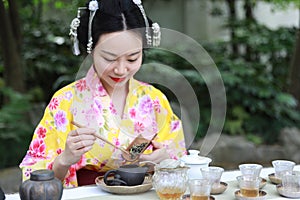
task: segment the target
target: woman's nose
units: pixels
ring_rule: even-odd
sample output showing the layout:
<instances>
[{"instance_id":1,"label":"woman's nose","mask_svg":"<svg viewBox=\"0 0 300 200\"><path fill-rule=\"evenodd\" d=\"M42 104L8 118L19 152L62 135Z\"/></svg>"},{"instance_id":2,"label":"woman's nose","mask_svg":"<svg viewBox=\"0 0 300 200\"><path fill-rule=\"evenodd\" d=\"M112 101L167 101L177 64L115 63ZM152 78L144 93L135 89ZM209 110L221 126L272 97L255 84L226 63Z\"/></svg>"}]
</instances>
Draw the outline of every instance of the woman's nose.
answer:
<instances>
[{"instance_id":1,"label":"woman's nose","mask_svg":"<svg viewBox=\"0 0 300 200\"><path fill-rule=\"evenodd\" d=\"M114 73L118 75L123 75L127 72L127 68L125 62L121 62L123 61L119 62L118 62L114 69Z\"/></svg>"}]
</instances>

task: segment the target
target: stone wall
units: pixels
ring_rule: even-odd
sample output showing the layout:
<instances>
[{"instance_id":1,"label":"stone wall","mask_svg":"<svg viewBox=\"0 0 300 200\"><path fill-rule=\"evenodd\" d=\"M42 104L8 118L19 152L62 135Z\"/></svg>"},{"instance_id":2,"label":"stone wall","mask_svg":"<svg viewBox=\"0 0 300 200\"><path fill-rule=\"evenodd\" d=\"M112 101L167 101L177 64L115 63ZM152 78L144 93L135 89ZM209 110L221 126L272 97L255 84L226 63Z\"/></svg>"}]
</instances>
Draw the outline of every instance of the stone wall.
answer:
<instances>
[{"instance_id":1,"label":"stone wall","mask_svg":"<svg viewBox=\"0 0 300 200\"><path fill-rule=\"evenodd\" d=\"M280 143L273 145L256 145L246 139L242 136L231 136L223 134L220 135L216 134L212 134L206 137L205 140L206 143L215 144L210 152L206 156L210 157L214 161L212 161L211 165L218 165L223 167L227 169L237 169L239 164L249 162L262 164L264 166L271 166L271 161L277 159L286 159L295 161L296 163L300 163L300 154L297 153L300 148L300 133L299 129L293 128L286 128L281 131L279 138ZM200 155L201 151L206 152L202 144L203 140L198 141L200 142L196 142L191 145L190 149L200 149ZM219 140L216 143L216 138Z\"/></svg>"},{"instance_id":2,"label":"stone wall","mask_svg":"<svg viewBox=\"0 0 300 200\"><path fill-rule=\"evenodd\" d=\"M0 170L0 186L6 195L7 194L18 192L20 184L21 184L22 176L21 170L17 167L11 167L13 168L9 168Z\"/></svg>"}]
</instances>

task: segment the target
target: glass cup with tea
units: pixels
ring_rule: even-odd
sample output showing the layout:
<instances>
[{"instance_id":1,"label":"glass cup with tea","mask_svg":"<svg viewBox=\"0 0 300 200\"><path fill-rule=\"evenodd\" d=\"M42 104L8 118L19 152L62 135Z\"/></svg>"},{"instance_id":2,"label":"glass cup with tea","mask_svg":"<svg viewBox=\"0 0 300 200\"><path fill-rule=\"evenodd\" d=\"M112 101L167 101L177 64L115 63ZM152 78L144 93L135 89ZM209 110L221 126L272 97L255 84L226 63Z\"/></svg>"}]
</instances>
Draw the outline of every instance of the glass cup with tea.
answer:
<instances>
[{"instance_id":1,"label":"glass cup with tea","mask_svg":"<svg viewBox=\"0 0 300 200\"><path fill-rule=\"evenodd\" d=\"M211 181L212 187L213 188L218 188L220 187L220 183L221 177L224 171L224 169L220 167L214 166L208 166L210 167L201 168L202 177Z\"/></svg>"},{"instance_id":2,"label":"glass cup with tea","mask_svg":"<svg viewBox=\"0 0 300 200\"><path fill-rule=\"evenodd\" d=\"M193 179L189 180L190 200L208 200L210 199L211 185L211 181L207 179L203 178L201 179Z\"/></svg>"},{"instance_id":3,"label":"glass cup with tea","mask_svg":"<svg viewBox=\"0 0 300 200\"><path fill-rule=\"evenodd\" d=\"M288 174L292 174L294 166L295 166L295 162L287 160L276 160L272 161L272 164L274 168L275 172L275 177L282 179L283 176Z\"/></svg>"},{"instance_id":4,"label":"glass cup with tea","mask_svg":"<svg viewBox=\"0 0 300 200\"><path fill-rule=\"evenodd\" d=\"M258 197L259 195L259 188L261 179L258 177L254 177L251 175L241 175L243 176L238 176L237 178L239 185L241 195L245 197Z\"/></svg>"},{"instance_id":5,"label":"glass cup with tea","mask_svg":"<svg viewBox=\"0 0 300 200\"><path fill-rule=\"evenodd\" d=\"M240 164L239 167L241 174L247 176L259 177L260 175L261 169L262 171L263 166L259 164L245 163L247 164Z\"/></svg>"}]
</instances>

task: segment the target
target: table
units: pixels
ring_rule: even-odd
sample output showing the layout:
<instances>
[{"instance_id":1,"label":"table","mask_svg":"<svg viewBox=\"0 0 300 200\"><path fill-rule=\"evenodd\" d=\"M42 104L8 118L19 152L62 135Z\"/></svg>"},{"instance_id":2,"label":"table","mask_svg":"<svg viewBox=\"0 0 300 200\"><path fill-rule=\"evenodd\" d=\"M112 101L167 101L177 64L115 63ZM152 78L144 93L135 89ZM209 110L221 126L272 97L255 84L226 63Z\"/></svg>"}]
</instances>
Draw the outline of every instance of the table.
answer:
<instances>
[{"instance_id":1,"label":"table","mask_svg":"<svg viewBox=\"0 0 300 200\"><path fill-rule=\"evenodd\" d=\"M147 192L138 194L130 195L121 195L111 194L101 190L98 186L94 185L89 186L85 186L76 188L68 189L64 189L62 200L93 200L100 199L101 196L101 200L138 200L142 199L153 200L159 200L153 188ZM234 193L238 188L236 177L241 175L238 169L233 171L225 171L222 176L221 181L225 182L229 185L227 189L224 193L217 195L213 195L215 198L215 200L231 200L235 199ZM274 168L263 168L261 172L261 177L267 179L268 181L267 185L261 190L267 191L267 199L276 200L281 200L288 199L279 195L274 184L270 183L268 177L269 174L274 173ZM19 194L6 194L6 200L20 200ZM294 170L300 171L300 165L296 165Z\"/></svg>"}]
</instances>

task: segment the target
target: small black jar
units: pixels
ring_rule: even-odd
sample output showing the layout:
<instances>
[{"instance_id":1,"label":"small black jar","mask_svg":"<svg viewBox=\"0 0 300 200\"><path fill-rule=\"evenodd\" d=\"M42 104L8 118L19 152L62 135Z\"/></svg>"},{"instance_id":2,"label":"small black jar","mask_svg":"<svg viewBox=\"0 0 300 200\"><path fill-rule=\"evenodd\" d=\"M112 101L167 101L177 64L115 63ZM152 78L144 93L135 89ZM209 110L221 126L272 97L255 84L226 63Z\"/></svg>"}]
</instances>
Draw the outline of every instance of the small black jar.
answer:
<instances>
[{"instance_id":1,"label":"small black jar","mask_svg":"<svg viewBox=\"0 0 300 200\"><path fill-rule=\"evenodd\" d=\"M4 200L5 199L5 195L2 189L1 188L0 186L0 200Z\"/></svg>"},{"instance_id":2,"label":"small black jar","mask_svg":"<svg viewBox=\"0 0 300 200\"><path fill-rule=\"evenodd\" d=\"M21 185L19 189L19 193L21 200L60 200L62 196L63 190L62 182L58 179L54 177L54 172L51 170L43 169L41 170L37 170L32 172L29 180L24 181Z\"/></svg>"}]
</instances>

